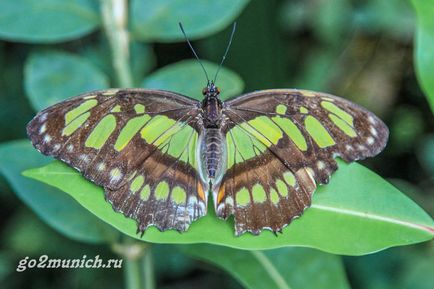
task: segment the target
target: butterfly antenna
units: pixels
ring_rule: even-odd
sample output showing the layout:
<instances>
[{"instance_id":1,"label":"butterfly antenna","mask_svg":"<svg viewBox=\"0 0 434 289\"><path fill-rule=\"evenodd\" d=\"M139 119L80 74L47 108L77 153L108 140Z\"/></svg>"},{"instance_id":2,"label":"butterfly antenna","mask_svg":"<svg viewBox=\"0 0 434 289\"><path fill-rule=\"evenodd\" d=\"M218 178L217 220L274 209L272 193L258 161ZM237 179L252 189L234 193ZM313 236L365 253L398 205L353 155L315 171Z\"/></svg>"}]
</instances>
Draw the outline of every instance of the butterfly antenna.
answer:
<instances>
[{"instance_id":1,"label":"butterfly antenna","mask_svg":"<svg viewBox=\"0 0 434 289\"><path fill-rule=\"evenodd\" d=\"M223 56L220 64L216 72L214 79L214 83L216 82L218 74L225 60L229 50L232 43L233 38L236 28L236 22L234 22L232 30L228 44L226 48L226 50Z\"/></svg>"},{"instance_id":2,"label":"butterfly antenna","mask_svg":"<svg viewBox=\"0 0 434 289\"><path fill-rule=\"evenodd\" d=\"M200 59L194 49L187 36L181 23L180 21L179 24L179 25L182 32L188 44L194 55L198 61L202 68L204 72L208 83L210 82L207 72L204 67Z\"/></svg>"}]
</instances>

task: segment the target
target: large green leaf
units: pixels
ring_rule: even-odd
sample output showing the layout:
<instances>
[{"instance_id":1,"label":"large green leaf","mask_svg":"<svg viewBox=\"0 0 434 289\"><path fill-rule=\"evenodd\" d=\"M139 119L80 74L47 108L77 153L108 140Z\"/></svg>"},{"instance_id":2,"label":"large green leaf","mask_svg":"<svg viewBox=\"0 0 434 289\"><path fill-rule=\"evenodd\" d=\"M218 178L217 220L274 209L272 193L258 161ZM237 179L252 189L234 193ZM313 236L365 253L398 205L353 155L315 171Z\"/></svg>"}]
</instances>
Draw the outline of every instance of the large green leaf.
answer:
<instances>
[{"instance_id":1,"label":"large green leaf","mask_svg":"<svg viewBox=\"0 0 434 289\"><path fill-rule=\"evenodd\" d=\"M434 64L434 49L433 51L434 43L434 0L412 0L417 16L417 29L415 43L416 48L415 51L415 55L416 71L418 79L431 107L431 109L434 113Z\"/></svg>"},{"instance_id":2,"label":"large green leaf","mask_svg":"<svg viewBox=\"0 0 434 289\"><path fill-rule=\"evenodd\" d=\"M0 2L0 38L15 41L37 43L48 43L64 41L78 38L87 34L96 28L100 23L98 8L93 0L70 0L66 1L52 0L4 0Z\"/></svg>"},{"instance_id":3,"label":"large green leaf","mask_svg":"<svg viewBox=\"0 0 434 289\"><path fill-rule=\"evenodd\" d=\"M22 170L31 167L44 165L51 162L51 158L47 158L36 151L27 140L21 140L0 144L0 172L7 180L19 198L25 203L43 220L52 227L61 233L73 239L85 242L96 243L103 242L113 238L117 235L115 231L106 224L95 218L86 210L74 201L71 197L52 187L30 179L26 178L21 175Z\"/></svg>"},{"instance_id":4,"label":"large green leaf","mask_svg":"<svg viewBox=\"0 0 434 289\"><path fill-rule=\"evenodd\" d=\"M349 255L361 255L394 246L416 243L432 239L434 235L434 222L422 209L391 185L372 172L357 163L347 165L340 160L340 169L336 172L327 186L320 186L314 196L312 207L305 212L303 216L284 229L282 234L275 236L271 231L264 231L258 236L247 234L238 237L234 237L234 226L232 222L218 219L210 207L208 215L193 223L188 232L181 234L175 231L160 232L154 227L148 229L141 240L150 242L161 243L208 243L243 249L269 249L294 245L314 248L333 253ZM105 221L131 237L141 239L136 233L136 224L134 220L126 218L120 213L115 213L108 202L104 202L103 189L86 180L75 170L60 162L56 161L46 166L26 171L24 175L54 186L68 193L87 209Z\"/></svg>"},{"instance_id":5,"label":"large green leaf","mask_svg":"<svg viewBox=\"0 0 434 289\"><path fill-rule=\"evenodd\" d=\"M302 289L306 288L315 289L330 288L339 289L350 288L346 279L345 272L339 257L337 256L306 248L286 248L264 251L248 251L202 244L203 245L190 245L180 246L182 252L194 258L214 264L226 271L243 284L245 288L254 289Z\"/></svg>"},{"instance_id":6,"label":"large green leaf","mask_svg":"<svg viewBox=\"0 0 434 289\"><path fill-rule=\"evenodd\" d=\"M202 90L207 84L206 76L197 60L185 60L164 67L158 70L143 80L142 86L147 88L171 90L199 100L203 100ZM220 70L216 84L221 90L221 99L225 100L230 97L240 94L243 90L244 86L242 79L235 73L224 67ZM214 78L218 65L212 63L207 61L203 61L203 64L210 78Z\"/></svg>"},{"instance_id":7,"label":"large green leaf","mask_svg":"<svg viewBox=\"0 0 434 289\"><path fill-rule=\"evenodd\" d=\"M162 0L156 1L136 0L132 0L130 8L132 32L137 39L143 40L148 42L153 41L162 41L167 42L183 40L184 38L179 27L178 23L182 22L190 39L195 39L207 36L221 30L231 23L237 17L248 2L248 0L221 0L217 1L209 0Z\"/></svg>"},{"instance_id":8,"label":"large green leaf","mask_svg":"<svg viewBox=\"0 0 434 289\"><path fill-rule=\"evenodd\" d=\"M45 51L32 54L27 61L25 71L25 86L26 92L35 110L40 110L67 98L92 90L108 88L109 84L107 77L87 59L68 53L57 51Z\"/></svg>"}]
</instances>

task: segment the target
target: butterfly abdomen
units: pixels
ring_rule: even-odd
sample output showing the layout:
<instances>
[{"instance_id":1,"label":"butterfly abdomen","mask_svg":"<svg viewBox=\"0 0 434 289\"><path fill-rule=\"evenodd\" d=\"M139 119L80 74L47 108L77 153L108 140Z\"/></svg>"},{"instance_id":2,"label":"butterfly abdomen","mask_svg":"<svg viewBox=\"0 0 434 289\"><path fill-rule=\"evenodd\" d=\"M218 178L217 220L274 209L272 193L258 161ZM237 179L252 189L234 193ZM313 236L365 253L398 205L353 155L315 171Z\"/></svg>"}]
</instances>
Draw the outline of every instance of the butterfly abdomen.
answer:
<instances>
[{"instance_id":1,"label":"butterfly abdomen","mask_svg":"<svg viewBox=\"0 0 434 289\"><path fill-rule=\"evenodd\" d=\"M209 129L204 129L199 138L200 143L198 147L198 165L201 178L204 183L209 184L210 180L214 185L220 182L224 173L226 169L226 143L225 138L220 129L212 128L207 128Z\"/></svg>"}]
</instances>

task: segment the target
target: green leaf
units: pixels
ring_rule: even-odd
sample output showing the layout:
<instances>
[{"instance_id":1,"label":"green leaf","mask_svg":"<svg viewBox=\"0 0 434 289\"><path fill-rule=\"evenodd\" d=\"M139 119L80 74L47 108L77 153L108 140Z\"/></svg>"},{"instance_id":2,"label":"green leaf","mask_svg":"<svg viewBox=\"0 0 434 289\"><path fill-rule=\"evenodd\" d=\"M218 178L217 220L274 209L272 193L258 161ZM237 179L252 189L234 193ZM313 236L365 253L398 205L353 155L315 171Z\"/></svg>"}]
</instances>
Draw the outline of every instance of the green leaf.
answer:
<instances>
[{"instance_id":1,"label":"green leaf","mask_svg":"<svg viewBox=\"0 0 434 289\"><path fill-rule=\"evenodd\" d=\"M97 68L86 59L72 54L58 51L45 51L32 54L27 61L25 69L25 86L26 92L34 109L38 111L65 99L91 90L104 89L109 87L109 82L106 76Z\"/></svg>"},{"instance_id":2,"label":"green leaf","mask_svg":"<svg viewBox=\"0 0 434 289\"><path fill-rule=\"evenodd\" d=\"M410 288L415 289L431 289L433 283L434 285L434 274L431 273L434 272L434 253L432 250L430 251L427 250L427 254L416 256L419 258L413 258L408 266L408 270L403 272L402 281L402 289ZM396 289L397 287L393 288Z\"/></svg>"},{"instance_id":3,"label":"green leaf","mask_svg":"<svg viewBox=\"0 0 434 289\"><path fill-rule=\"evenodd\" d=\"M13 263L11 256L10 258L10 253L5 250L1 250L3 251L0 251L0 282L4 284L7 283L6 278L15 272L14 267L16 267L16 265L14 261Z\"/></svg>"},{"instance_id":4,"label":"green leaf","mask_svg":"<svg viewBox=\"0 0 434 289\"><path fill-rule=\"evenodd\" d=\"M155 64L156 61L154 53L151 45L146 44L138 42L134 42L130 44L130 52L131 56L130 61L131 68L135 84L140 84L144 76L149 73Z\"/></svg>"},{"instance_id":5,"label":"green leaf","mask_svg":"<svg viewBox=\"0 0 434 289\"><path fill-rule=\"evenodd\" d=\"M1 73L0 82L0 121L0 142L15 139L22 138L24 134L24 128L29 119L34 115L34 113L25 97L21 97L24 95L24 89L22 79L24 61L22 53L23 50L15 45L11 45L6 42L0 41L0 69ZM12 48L6 49L6 47L14 47ZM7 55L5 51L9 51Z\"/></svg>"},{"instance_id":6,"label":"green leaf","mask_svg":"<svg viewBox=\"0 0 434 289\"><path fill-rule=\"evenodd\" d=\"M348 257L346 260L346 269L349 275L353 284L357 284L357 288L395 289L432 289L434 282L434 261L434 252L430 243L428 246L411 246L391 249L386 251L355 258ZM392 271L394 278L390 278Z\"/></svg>"},{"instance_id":7,"label":"green leaf","mask_svg":"<svg viewBox=\"0 0 434 289\"><path fill-rule=\"evenodd\" d=\"M312 207L306 210L303 216L284 229L282 234L275 236L271 231L264 231L258 236L247 234L235 238L233 222L218 219L210 205L208 215L193 223L188 231L182 234L175 231L160 232L154 227L148 229L141 240L156 243L176 243L180 244L207 243L242 249L269 249L288 246L300 246L316 248L328 252L347 255L362 255L394 246L417 243L432 239L434 235L434 222L422 209L391 185L372 172L357 163L347 164L339 160L340 168L333 176L330 183L325 186L320 186L314 196ZM140 240L140 236L136 234L136 221L126 218L120 213L115 213L109 203L104 201L103 189L86 180L75 170L60 162L56 161L44 167L25 171L24 175L56 187L68 193L86 208L103 220L130 236Z\"/></svg>"},{"instance_id":8,"label":"green leaf","mask_svg":"<svg viewBox=\"0 0 434 289\"><path fill-rule=\"evenodd\" d=\"M27 208L23 207L17 209L2 229L3 233L2 243L2 247L16 256L37 256L43 254L65 258L74 258L78 256L82 256L84 251L90 257L89 247L94 248L100 252L102 246L95 246L95 242L89 242L88 246L75 240L67 238L63 235L54 230L39 218L35 217L35 214Z\"/></svg>"},{"instance_id":9,"label":"green leaf","mask_svg":"<svg viewBox=\"0 0 434 289\"><path fill-rule=\"evenodd\" d=\"M100 23L98 8L93 0L71 0L67 1L51 0L15 0L11 1L0 1L0 38L19 42L42 43L49 43L58 42L75 39L85 35L94 30Z\"/></svg>"},{"instance_id":10,"label":"green leaf","mask_svg":"<svg viewBox=\"0 0 434 289\"><path fill-rule=\"evenodd\" d=\"M434 65L433 67L434 59L434 52L432 48L434 47L434 1L420 0L411 0L416 11L417 17L417 29L415 43L416 48L414 57L416 65L416 72L418 80L425 94L433 112L434 112Z\"/></svg>"},{"instance_id":11,"label":"green leaf","mask_svg":"<svg viewBox=\"0 0 434 289\"><path fill-rule=\"evenodd\" d=\"M428 174L429 175L434 176L434 134L429 134L425 135L420 142L419 148L416 151L419 161L421 164L426 170Z\"/></svg>"},{"instance_id":12,"label":"green leaf","mask_svg":"<svg viewBox=\"0 0 434 289\"><path fill-rule=\"evenodd\" d=\"M326 90L328 83L336 76L337 72L335 71L331 71L330 67L334 65L339 54L336 51L328 49L323 49L320 47L309 49L309 52L305 53L310 55L306 59L306 64L297 72L297 76L295 77L293 87L306 88L313 90L320 91Z\"/></svg>"},{"instance_id":13,"label":"green leaf","mask_svg":"<svg viewBox=\"0 0 434 289\"><path fill-rule=\"evenodd\" d=\"M315 11L311 20L314 27L314 33L318 34L319 38L330 45L336 45L340 46L343 39L344 39L345 33L351 26L351 9L352 7L350 2L346 0L330 0L319 5ZM305 2L308 10L312 9L310 3Z\"/></svg>"},{"instance_id":14,"label":"green leaf","mask_svg":"<svg viewBox=\"0 0 434 289\"><path fill-rule=\"evenodd\" d=\"M415 26L415 17L411 10L411 4L405 0L391 0L385 1L369 0L356 6L357 9L353 15L355 23L358 27L357 29L363 30L368 34L375 34L388 35L388 37L407 42L412 38Z\"/></svg>"},{"instance_id":15,"label":"green leaf","mask_svg":"<svg viewBox=\"0 0 434 289\"><path fill-rule=\"evenodd\" d=\"M345 272L339 257L337 256L306 248L286 248L264 251L247 251L203 244L199 245L179 246L182 252L194 258L210 263L214 264L226 271L239 281L245 288L254 289L301 289L308 288L313 289L332 288L336 289L341 288L350 288L346 279Z\"/></svg>"},{"instance_id":16,"label":"green leaf","mask_svg":"<svg viewBox=\"0 0 434 289\"><path fill-rule=\"evenodd\" d=\"M146 74L148 74L155 65L155 56L151 45L141 42L130 42L130 65L134 82L137 87L142 81ZM79 51L80 55L88 60L103 73L111 79L116 79L115 71L113 71L112 54L110 49L106 49L109 47L109 42L101 35L94 44L81 47Z\"/></svg>"},{"instance_id":17,"label":"green leaf","mask_svg":"<svg viewBox=\"0 0 434 289\"><path fill-rule=\"evenodd\" d=\"M184 38L178 24L180 21L184 26L187 34L190 39L195 39L205 37L221 30L233 22L247 4L249 0L223 0L215 1L209 0L205 1L201 0L179 0L175 1L171 0L147 1L143 0L132 0L130 8L132 32L134 36L138 39L149 42L154 41L160 41L169 42L183 40Z\"/></svg>"},{"instance_id":18,"label":"green leaf","mask_svg":"<svg viewBox=\"0 0 434 289\"><path fill-rule=\"evenodd\" d=\"M21 175L22 170L31 167L44 165L51 162L52 158L47 158L36 151L27 140L21 140L0 144L0 173L3 174L19 198L26 204L43 220L49 225L64 235L75 240L92 243L98 243L103 242L116 236L116 232L104 223L94 217L86 210L74 201L71 197L52 187L30 179L26 178Z\"/></svg>"},{"instance_id":19,"label":"green leaf","mask_svg":"<svg viewBox=\"0 0 434 289\"><path fill-rule=\"evenodd\" d=\"M143 80L142 86L146 88L161 89L169 90L177 92L199 100L203 100L202 90L207 84L206 76L197 60L185 60L164 67L158 70ZM241 78L235 73L226 68L222 67L219 73L216 85L221 89L221 99L225 100L233 96L240 94L243 90L244 84ZM207 61L202 61L205 68L210 78L214 78L218 65Z\"/></svg>"},{"instance_id":20,"label":"green leaf","mask_svg":"<svg viewBox=\"0 0 434 289\"><path fill-rule=\"evenodd\" d=\"M154 262L154 268L156 275L163 278L169 276L173 279L176 278L181 278L193 272L197 267L194 260L185 255L181 249L185 246L177 246L171 245L160 244L156 245L153 245L147 254L152 254Z\"/></svg>"}]
</instances>

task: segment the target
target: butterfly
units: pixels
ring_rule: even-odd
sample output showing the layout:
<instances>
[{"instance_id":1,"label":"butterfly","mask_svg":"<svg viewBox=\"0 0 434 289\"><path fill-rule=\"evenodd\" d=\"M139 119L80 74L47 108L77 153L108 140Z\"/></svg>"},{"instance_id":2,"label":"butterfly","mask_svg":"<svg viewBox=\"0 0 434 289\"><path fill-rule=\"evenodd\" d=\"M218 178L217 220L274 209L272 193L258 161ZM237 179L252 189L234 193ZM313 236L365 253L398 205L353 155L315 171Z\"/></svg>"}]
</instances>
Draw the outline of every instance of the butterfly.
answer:
<instances>
[{"instance_id":1,"label":"butterfly","mask_svg":"<svg viewBox=\"0 0 434 289\"><path fill-rule=\"evenodd\" d=\"M54 105L38 113L26 128L33 146L42 153L59 159L81 172L85 178L104 188L106 200L111 203L113 209L138 222L138 233L143 234L148 227L155 226L162 231L170 229L186 231L192 222L206 214L210 194L217 216L225 220L234 215L236 236L248 232L259 234L264 228L278 233L311 204L312 195L318 184L327 184L330 176L337 168L336 157L350 162L374 156L381 152L387 143L388 130L385 124L371 112L347 100L324 93L293 89L277 89L257 91L224 101L220 100L220 91L213 81L209 81L203 91L204 99L199 101L171 91L144 89L114 89L89 92Z\"/></svg>"},{"instance_id":2,"label":"butterfly","mask_svg":"<svg viewBox=\"0 0 434 289\"><path fill-rule=\"evenodd\" d=\"M336 96L304 90L284 89L264 90L250 93L222 102L219 97L220 90L211 82L203 91L205 98L201 102L176 93L162 90L128 89L93 91L59 103L40 112L27 126L27 133L36 149L65 162L80 171L88 179L104 187L106 200L110 202L115 210L137 221L139 233L153 224L161 230L174 229L184 232L193 221L207 213L208 192L212 192L212 197L217 216L224 219L234 214L236 234L239 235L247 231L257 234L263 229L279 231L308 207L317 183L325 185L337 167L334 157L338 157L349 162L376 155L386 146L388 130L384 123L372 113L357 105Z\"/></svg>"}]
</instances>

